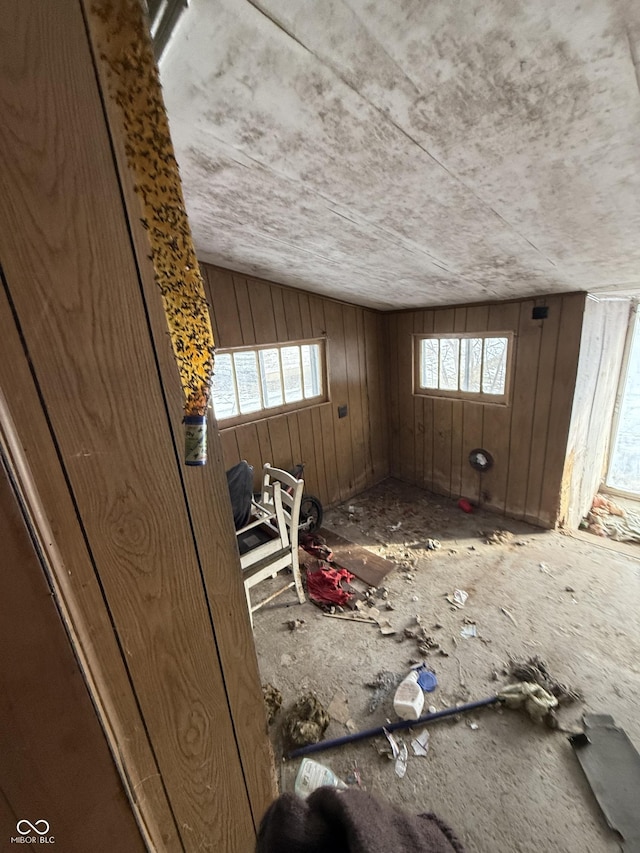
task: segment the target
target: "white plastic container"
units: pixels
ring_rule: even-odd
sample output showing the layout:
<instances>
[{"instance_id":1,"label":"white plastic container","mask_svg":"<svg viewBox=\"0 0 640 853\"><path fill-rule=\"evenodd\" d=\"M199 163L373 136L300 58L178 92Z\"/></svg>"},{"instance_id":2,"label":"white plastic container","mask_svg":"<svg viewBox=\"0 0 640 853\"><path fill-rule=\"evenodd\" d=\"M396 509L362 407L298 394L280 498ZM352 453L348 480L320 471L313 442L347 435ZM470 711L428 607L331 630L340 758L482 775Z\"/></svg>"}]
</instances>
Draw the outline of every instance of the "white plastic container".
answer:
<instances>
[{"instance_id":1,"label":"white plastic container","mask_svg":"<svg viewBox=\"0 0 640 853\"><path fill-rule=\"evenodd\" d=\"M336 788L340 790L345 790L349 787L340 779L327 767L319 763L304 757L299 769L295 783L295 793L300 797L305 798L316 789L323 786L328 786Z\"/></svg>"},{"instance_id":2,"label":"white plastic container","mask_svg":"<svg viewBox=\"0 0 640 853\"><path fill-rule=\"evenodd\" d=\"M424 693L422 687L418 684L419 670L412 670L400 684L397 689L395 694L393 703L395 712L401 719L406 720L418 719L421 715L424 705Z\"/></svg>"}]
</instances>

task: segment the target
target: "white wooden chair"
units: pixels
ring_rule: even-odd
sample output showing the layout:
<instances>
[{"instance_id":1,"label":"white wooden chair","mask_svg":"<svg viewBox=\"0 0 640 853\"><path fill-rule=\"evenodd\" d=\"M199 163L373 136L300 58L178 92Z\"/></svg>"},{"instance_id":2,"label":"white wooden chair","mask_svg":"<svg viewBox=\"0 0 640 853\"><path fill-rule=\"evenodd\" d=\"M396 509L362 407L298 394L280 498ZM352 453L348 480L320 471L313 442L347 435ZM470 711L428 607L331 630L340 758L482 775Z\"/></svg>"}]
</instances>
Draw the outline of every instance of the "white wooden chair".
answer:
<instances>
[{"instance_id":1,"label":"white wooden chair","mask_svg":"<svg viewBox=\"0 0 640 853\"><path fill-rule=\"evenodd\" d=\"M240 560L248 608L253 626L253 613L267 602L251 605L250 591L252 587L269 577L273 577L284 568L292 568L293 580L300 603L305 601L298 559L298 529L300 508L304 483L283 470L272 467L268 462L264 464L262 486L259 500L252 502L253 521L236 531L240 553ZM278 592L289 588L291 583Z\"/></svg>"}]
</instances>

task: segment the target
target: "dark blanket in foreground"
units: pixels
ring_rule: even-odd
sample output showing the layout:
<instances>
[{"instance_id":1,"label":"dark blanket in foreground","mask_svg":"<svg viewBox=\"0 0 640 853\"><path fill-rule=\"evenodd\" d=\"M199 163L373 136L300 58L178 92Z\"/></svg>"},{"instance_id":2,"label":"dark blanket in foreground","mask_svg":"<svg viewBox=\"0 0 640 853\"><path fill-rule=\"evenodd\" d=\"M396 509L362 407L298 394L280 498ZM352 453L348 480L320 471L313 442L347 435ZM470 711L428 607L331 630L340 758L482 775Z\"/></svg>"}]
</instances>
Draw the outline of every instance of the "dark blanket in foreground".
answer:
<instances>
[{"instance_id":1,"label":"dark blanket in foreground","mask_svg":"<svg viewBox=\"0 0 640 853\"><path fill-rule=\"evenodd\" d=\"M315 791L305 801L292 794L283 794L267 810L259 830L256 853L463 853L463 848L451 829L434 815L411 816L390 805L356 789L340 792L326 786Z\"/></svg>"}]
</instances>

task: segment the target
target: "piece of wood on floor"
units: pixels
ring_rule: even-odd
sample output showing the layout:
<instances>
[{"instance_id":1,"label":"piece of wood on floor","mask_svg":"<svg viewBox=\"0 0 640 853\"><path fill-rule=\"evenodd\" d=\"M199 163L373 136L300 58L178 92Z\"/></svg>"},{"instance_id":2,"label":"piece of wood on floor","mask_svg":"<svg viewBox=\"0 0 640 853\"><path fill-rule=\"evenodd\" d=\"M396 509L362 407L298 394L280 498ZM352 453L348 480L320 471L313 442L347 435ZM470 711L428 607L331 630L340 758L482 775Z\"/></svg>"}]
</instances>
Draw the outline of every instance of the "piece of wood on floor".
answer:
<instances>
[{"instance_id":1,"label":"piece of wood on floor","mask_svg":"<svg viewBox=\"0 0 640 853\"><path fill-rule=\"evenodd\" d=\"M352 542L325 528L321 528L318 532L326 541L328 547L332 550L334 557L334 563L348 570L361 580L373 587L378 587L389 572L395 568L395 564Z\"/></svg>"}]
</instances>

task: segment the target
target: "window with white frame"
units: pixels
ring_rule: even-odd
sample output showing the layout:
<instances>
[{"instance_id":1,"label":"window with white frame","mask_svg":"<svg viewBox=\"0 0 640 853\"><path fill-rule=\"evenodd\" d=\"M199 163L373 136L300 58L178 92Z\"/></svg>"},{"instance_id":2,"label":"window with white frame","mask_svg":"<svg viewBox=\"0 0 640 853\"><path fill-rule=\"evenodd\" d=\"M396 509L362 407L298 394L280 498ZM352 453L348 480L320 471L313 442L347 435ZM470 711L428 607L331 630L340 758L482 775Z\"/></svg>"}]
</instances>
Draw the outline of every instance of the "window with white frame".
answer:
<instances>
[{"instance_id":1,"label":"window with white frame","mask_svg":"<svg viewBox=\"0 0 640 853\"><path fill-rule=\"evenodd\" d=\"M326 387L325 344L321 338L315 340L220 350L216 352L212 396L215 415L219 421L232 421L238 423L327 400Z\"/></svg>"},{"instance_id":2,"label":"window with white frame","mask_svg":"<svg viewBox=\"0 0 640 853\"><path fill-rule=\"evenodd\" d=\"M489 332L485 333L449 333L414 336L414 394L447 397L489 403L506 404L508 400L509 380L513 343L513 332Z\"/></svg>"}]
</instances>

